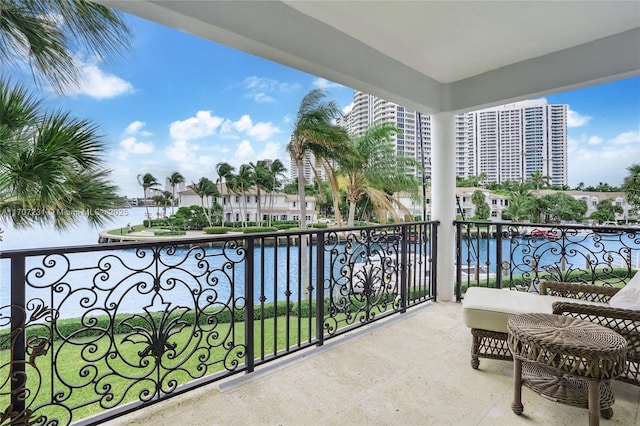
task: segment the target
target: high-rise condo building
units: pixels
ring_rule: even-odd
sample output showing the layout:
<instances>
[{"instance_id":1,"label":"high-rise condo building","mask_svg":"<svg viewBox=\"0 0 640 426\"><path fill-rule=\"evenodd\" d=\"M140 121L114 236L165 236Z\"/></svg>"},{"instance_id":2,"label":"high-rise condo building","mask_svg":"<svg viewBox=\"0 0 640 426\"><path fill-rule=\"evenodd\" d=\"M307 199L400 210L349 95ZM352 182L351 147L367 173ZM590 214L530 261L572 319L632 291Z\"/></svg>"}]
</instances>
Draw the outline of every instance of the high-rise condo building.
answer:
<instances>
[{"instance_id":1,"label":"high-rise condo building","mask_svg":"<svg viewBox=\"0 0 640 426\"><path fill-rule=\"evenodd\" d=\"M456 153L455 158L456 175L461 179L486 173L488 182L518 181L529 178L536 170L551 178L550 183L556 185L567 185L567 139L566 135L567 105L549 104L544 99L519 102L456 115L454 132ZM396 104L355 90L353 109L337 122L355 135L360 135L374 122L384 121L392 123L403 132L393 136L397 154L416 158L424 167L426 178L431 177L431 127L430 116L412 111ZM420 178L420 172L416 169L415 174Z\"/></svg>"},{"instance_id":2,"label":"high-rise condo building","mask_svg":"<svg viewBox=\"0 0 640 426\"><path fill-rule=\"evenodd\" d=\"M503 182L507 180L518 181L530 178L533 173L540 171L542 175L550 177L550 183L554 185L566 185L567 181L567 105L561 104L548 105L545 99L524 101L466 113L467 132L468 172L471 176L486 173L488 182Z\"/></svg>"}]
</instances>

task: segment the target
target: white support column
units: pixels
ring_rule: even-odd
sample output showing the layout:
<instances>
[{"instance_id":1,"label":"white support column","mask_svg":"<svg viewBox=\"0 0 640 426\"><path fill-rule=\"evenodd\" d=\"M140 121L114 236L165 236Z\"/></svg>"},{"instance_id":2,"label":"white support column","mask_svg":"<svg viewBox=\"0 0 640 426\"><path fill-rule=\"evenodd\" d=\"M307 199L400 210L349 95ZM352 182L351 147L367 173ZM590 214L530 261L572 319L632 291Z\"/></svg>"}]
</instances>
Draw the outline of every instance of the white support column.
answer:
<instances>
[{"instance_id":1,"label":"white support column","mask_svg":"<svg viewBox=\"0 0 640 426\"><path fill-rule=\"evenodd\" d=\"M455 301L455 296L454 288L455 284L455 229L453 225L455 218L456 193L455 164L455 153L454 124L455 114L450 111L431 115L432 184L431 189L431 219L440 221L438 232L437 259L437 301Z\"/></svg>"}]
</instances>

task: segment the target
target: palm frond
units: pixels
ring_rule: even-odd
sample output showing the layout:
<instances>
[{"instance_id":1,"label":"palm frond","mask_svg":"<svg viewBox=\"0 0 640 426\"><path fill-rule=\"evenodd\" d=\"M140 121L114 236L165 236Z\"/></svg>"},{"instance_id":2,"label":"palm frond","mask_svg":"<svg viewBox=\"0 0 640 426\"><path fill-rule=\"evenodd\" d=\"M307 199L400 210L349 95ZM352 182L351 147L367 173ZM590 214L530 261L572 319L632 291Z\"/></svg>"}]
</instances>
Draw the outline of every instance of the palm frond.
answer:
<instances>
[{"instance_id":1,"label":"palm frond","mask_svg":"<svg viewBox=\"0 0 640 426\"><path fill-rule=\"evenodd\" d=\"M85 52L88 56L101 58L113 55L126 49L130 42L130 32L121 14L102 5L82 0L35 0L21 1L3 0L0 16L0 56L4 63L14 63L16 58L26 58L32 68L34 79L38 82L47 81L56 89L61 91L78 81L78 73L77 62L71 52Z\"/></svg>"}]
</instances>

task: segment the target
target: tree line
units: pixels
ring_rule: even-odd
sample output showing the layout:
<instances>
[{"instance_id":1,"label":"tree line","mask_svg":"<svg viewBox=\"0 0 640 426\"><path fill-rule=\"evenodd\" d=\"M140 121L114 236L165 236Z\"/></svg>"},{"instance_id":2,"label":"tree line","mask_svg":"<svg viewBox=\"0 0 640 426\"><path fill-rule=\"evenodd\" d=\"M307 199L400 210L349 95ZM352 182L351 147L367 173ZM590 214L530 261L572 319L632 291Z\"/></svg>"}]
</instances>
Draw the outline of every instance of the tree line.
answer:
<instances>
[{"instance_id":1,"label":"tree line","mask_svg":"<svg viewBox=\"0 0 640 426\"><path fill-rule=\"evenodd\" d=\"M216 200L222 197L222 193L241 195L238 199L238 205L234 207L233 198L229 197L232 216L236 216L233 210L237 207L243 226L247 225L247 205L245 193L254 188L257 192L258 208L258 225L261 226L263 193L268 210L272 208L275 192L281 188L280 179L286 170L280 159L271 161L263 160L241 165L235 174L235 167L226 162L220 162L215 166L218 177L215 182L204 176L197 181L187 185L200 199L202 212L209 226L221 221L221 214L222 208L217 202L211 203L211 199ZM156 195L149 197L159 206L163 206L166 217L167 206L172 206L172 211L178 200L175 194L175 187L186 181L184 176L176 170L166 178L173 191L163 191ZM144 200L148 199L147 191L160 189L160 182L150 173L138 175L138 183L142 186ZM150 218L148 207L145 203L147 210L147 217ZM271 220L269 215L269 226Z\"/></svg>"},{"instance_id":2,"label":"tree line","mask_svg":"<svg viewBox=\"0 0 640 426\"><path fill-rule=\"evenodd\" d=\"M243 226L246 225L247 208L245 194L255 190L258 203L257 207L258 227L262 224L263 193L267 209L271 211L275 192L281 190L299 196L299 221L301 229L306 229L306 196L315 194L327 213L332 214L342 225L342 213L346 213L348 226L354 226L358 205L362 215L365 211L381 220L386 220L387 216L398 218L396 211L410 212L395 195L400 192L407 192L417 196L420 182L409 172L419 165L415 160L397 155L392 140L393 134L400 133L399 129L389 123L374 124L360 136L351 135L343 128L335 124L334 119L341 113L333 101L325 101L326 93L318 88L310 92L302 99L287 150L297 165L297 178L285 188L281 188L280 180L286 169L280 160L261 160L254 163L242 164L236 173L235 168L226 162L217 163L216 170L218 176L215 182L205 176L188 186L200 197L202 209L210 226L214 222L210 212L220 210L220 206L208 205L210 199L217 200L223 193L240 195L238 208ZM153 175L147 173L137 177L147 199L147 190L156 188L160 185ZM316 160L311 166L315 176L314 185L308 186L304 176L304 165L310 155ZM172 187L184 181L184 177L175 171L168 179ZM157 196L156 202L162 203L176 194L166 193ZM319 178L321 172L327 177L326 182Z\"/></svg>"},{"instance_id":3,"label":"tree line","mask_svg":"<svg viewBox=\"0 0 640 426\"><path fill-rule=\"evenodd\" d=\"M508 206L502 213L503 220L555 223L563 221L582 221L585 217L588 207L584 200L579 200L561 191L570 190L566 187L557 187L549 184L550 179L538 170L532 174L528 180L519 182L507 181L500 184L494 183L483 186L488 190L507 197L509 202ZM629 174L625 177L621 187L616 188L616 192L624 192L627 201L632 207L630 214L637 214L640 203L640 164L634 164L626 168ZM595 210L588 218L601 222L615 221L616 216L624 212L623 208L611 199L599 200ZM472 193L471 202L476 206L474 219L485 220L489 218L490 210L485 201L485 195L481 190L477 190ZM473 186L481 186L486 176L481 175L458 181L460 187ZM615 192L611 190L601 191L586 187L581 184L574 190L600 192ZM540 196L540 190L549 188L560 192ZM614 187L601 183L598 187L610 189Z\"/></svg>"}]
</instances>

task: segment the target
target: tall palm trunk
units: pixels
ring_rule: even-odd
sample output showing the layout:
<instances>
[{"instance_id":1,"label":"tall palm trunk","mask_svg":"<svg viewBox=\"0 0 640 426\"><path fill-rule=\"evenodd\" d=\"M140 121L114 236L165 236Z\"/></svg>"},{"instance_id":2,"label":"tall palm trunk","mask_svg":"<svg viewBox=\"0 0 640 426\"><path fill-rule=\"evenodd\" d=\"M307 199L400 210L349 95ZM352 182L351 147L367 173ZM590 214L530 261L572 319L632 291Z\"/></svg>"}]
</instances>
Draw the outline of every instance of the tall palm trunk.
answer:
<instances>
[{"instance_id":1,"label":"tall palm trunk","mask_svg":"<svg viewBox=\"0 0 640 426\"><path fill-rule=\"evenodd\" d=\"M146 187L143 191L143 195L144 197L143 202L145 206L146 214L146 218L148 221L148 227L152 226L151 225L151 218L148 207L147 198L147 194Z\"/></svg>"},{"instance_id":2,"label":"tall palm trunk","mask_svg":"<svg viewBox=\"0 0 640 426\"><path fill-rule=\"evenodd\" d=\"M305 183L303 167L303 156L297 156L296 159L296 163L298 178L299 209L300 212L299 217L300 230L307 230L306 215L305 190Z\"/></svg>"},{"instance_id":3,"label":"tall palm trunk","mask_svg":"<svg viewBox=\"0 0 640 426\"><path fill-rule=\"evenodd\" d=\"M305 188L305 182L303 168L303 156L298 156L296 160L298 179L299 207L300 214L299 216L300 230L307 230L306 217ZM301 262L300 263L301 267L299 280L303 288L305 299L310 299L310 293L308 275L307 250L308 238L307 234L300 234L300 246L299 250Z\"/></svg>"},{"instance_id":4,"label":"tall palm trunk","mask_svg":"<svg viewBox=\"0 0 640 426\"><path fill-rule=\"evenodd\" d=\"M224 194L222 189L223 183L223 179L220 177L218 181L219 183L219 187L218 191L220 195L222 202L221 207L222 205L222 225L224 228L226 220L225 222L224 203Z\"/></svg>"},{"instance_id":5,"label":"tall palm trunk","mask_svg":"<svg viewBox=\"0 0 640 426\"><path fill-rule=\"evenodd\" d=\"M243 213L241 209L242 221L243 227L247 227L247 217L248 209L247 204L246 193L244 189L244 186L241 186L242 202L243 205L244 203L244 211Z\"/></svg>"},{"instance_id":6,"label":"tall palm trunk","mask_svg":"<svg viewBox=\"0 0 640 426\"><path fill-rule=\"evenodd\" d=\"M260 188L257 184L256 186L257 198L257 216L256 221L258 226L262 226L261 204L261 193Z\"/></svg>"},{"instance_id":7,"label":"tall palm trunk","mask_svg":"<svg viewBox=\"0 0 640 426\"><path fill-rule=\"evenodd\" d=\"M229 198L229 204L231 211L231 222L234 223L236 222L235 215L234 206L233 208L232 198L236 195L231 194L228 190Z\"/></svg>"},{"instance_id":8,"label":"tall palm trunk","mask_svg":"<svg viewBox=\"0 0 640 426\"><path fill-rule=\"evenodd\" d=\"M205 197L201 197L201 205L203 212L204 215L207 221L209 226L212 226L212 223L210 215L207 208L205 207L204 198Z\"/></svg>"},{"instance_id":9,"label":"tall palm trunk","mask_svg":"<svg viewBox=\"0 0 640 426\"><path fill-rule=\"evenodd\" d=\"M275 182L272 186L272 190L269 193L269 209L268 222L268 226L272 226L273 216L273 211L275 192Z\"/></svg>"},{"instance_id":10,"label":"tall palm trunk","mask_svg":"<svg viewBox=\"0 0 640 426\"><path fill-rule=\"evenodd\" d=\"M175 213L175 201L176 203L175 196L175 184L173 184L172 187L172 197L171 204L172 208L171 211L172 217ZM166 215L166 203L165 205L165 217Z\"/></svg>"}]
</instances>

